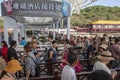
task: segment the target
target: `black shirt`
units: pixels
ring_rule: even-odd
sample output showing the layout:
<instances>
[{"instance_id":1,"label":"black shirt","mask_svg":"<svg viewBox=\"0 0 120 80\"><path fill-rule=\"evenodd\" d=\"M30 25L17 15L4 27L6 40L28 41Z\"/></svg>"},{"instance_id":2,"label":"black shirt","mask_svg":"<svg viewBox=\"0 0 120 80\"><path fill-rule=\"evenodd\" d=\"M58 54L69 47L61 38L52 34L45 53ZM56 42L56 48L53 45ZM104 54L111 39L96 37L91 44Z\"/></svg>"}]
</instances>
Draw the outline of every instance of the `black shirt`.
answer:
<instances>
[{"instance_id":1,"label":"black shirt","mask_svg":"<svg viewBox=\"0 0 120 80\"><path fill-rule=\"evenodd\" d=\"M87 59L89 59L90 52L92 52L96 50L96 49L93 45L89 45L89 47L87 49Z\"/></svg>"},{"instance_id":2,"label":"black shirt","mask_svg":"<svg viewBox=\"0 0 120 80\"><path fill-rule=\"evenodd\" d=\"M18 56L15 49L11 47L8 49L8 61L9 61L13 58L17 60L18 60Z\"/></svg>"}]
</instances>

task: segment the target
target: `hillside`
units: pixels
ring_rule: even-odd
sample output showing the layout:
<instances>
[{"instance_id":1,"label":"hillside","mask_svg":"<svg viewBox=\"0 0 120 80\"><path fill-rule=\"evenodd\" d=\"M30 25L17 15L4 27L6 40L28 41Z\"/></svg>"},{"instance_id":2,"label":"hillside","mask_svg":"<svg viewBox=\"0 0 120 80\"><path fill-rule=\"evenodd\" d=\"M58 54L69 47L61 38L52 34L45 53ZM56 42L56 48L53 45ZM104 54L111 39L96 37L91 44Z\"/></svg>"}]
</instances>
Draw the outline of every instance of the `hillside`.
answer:
<instances>
[{"instance_id":1,"label":"hillside","mask_svg":"<svg viewBox=\"0 0 120 80\"><path fill-rule=\"evenodd\" d=\"M91 6L93 7L88 7L80 11L80 14L73 14L71 21L71 24L75 26L83 26L90 23L94 21L101 20L120 20L120 7L112 7L98 6Z\"/></svg>"}]
</instances>

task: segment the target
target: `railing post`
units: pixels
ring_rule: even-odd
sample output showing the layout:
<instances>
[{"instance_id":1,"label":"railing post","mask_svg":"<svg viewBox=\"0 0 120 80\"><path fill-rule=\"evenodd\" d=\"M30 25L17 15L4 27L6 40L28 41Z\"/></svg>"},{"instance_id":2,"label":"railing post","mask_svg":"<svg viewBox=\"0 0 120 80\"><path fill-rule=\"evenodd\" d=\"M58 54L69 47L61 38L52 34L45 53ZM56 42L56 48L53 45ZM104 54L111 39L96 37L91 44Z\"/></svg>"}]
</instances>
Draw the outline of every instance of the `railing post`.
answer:
<instances>
[{"instance_id":1,"label":"railing post","mask_svg":"<svg viewBox=\"0 0 120 80\"><path fill-rule=\"evenodd\" d=\"M60 72L56 71L54 73L54 80L60 80L59 75L58 77L59 73Z\"/></svg>"},{"instance_id":2,"label":"railing post","mask_svg":"<svg viewBox=\"0 0 120 80\"><path fill-rule=\"evenodd\" d=\"M53 65L52 61L51 59L47 65L48 67L48 75L50 75L51 76L53 72L53 67L52 69Z\"/></svg>"}]
</instances>

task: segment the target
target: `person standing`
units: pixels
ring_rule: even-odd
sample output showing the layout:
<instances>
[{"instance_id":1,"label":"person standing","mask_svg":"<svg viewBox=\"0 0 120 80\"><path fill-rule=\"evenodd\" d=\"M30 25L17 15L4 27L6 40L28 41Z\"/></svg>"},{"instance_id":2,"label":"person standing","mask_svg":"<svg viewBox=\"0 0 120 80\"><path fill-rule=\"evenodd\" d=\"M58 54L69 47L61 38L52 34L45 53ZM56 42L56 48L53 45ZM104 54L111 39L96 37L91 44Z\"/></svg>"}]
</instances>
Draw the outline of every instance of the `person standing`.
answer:
<instances>
[{"instance_id":1,"label":"person standing","mask_svg":"<svg viewBox=\"0 0 120 80\"><path fill-rule=\"evenodd\" d=\"M71 53L68 55L68 62L69 64L64 67L62 73L61 80L77 80L74 68L76 65L78 61L77 54Z\"/></svg>"},{"instance_id":2,"label":"person standing","mask_svg":"<svg viewBox=\"0 0 120 80\"><path fill-rule=\"evenodd\" d=\"M111 46L111 49L112 55L115 59L116 60L120 60L120 39L118 38L115 39L115 44Z\"/></svg>"},{"instance_id":3,"label":"person standing","mask_svg":"<svg viewBox=\"0 0 120 80\"><path fill-rule=\"evenodd\" d=\"M36 69L35 71L36 65L36 58L34 54L32 52L32 47L30 42L28 42L24 47L25 52L27 56L25 58L25 67L26 75L26 79L28 80L29 77L35 77L36 73Z\"/></svg>"},{"instance_id":4,"label":"person standing","mask_svg":"<svg viewBox=\"0 0 120 80\"><path fill-rule=\"evenodd\" d=\"M52 47L49 48L49 61L56 62L57 60L57 55L58 53L56 49L57 49L57 42L56 41L52 41Z\"/></svg>"},{"instance_id":5,"label":"person standing","mask_svg":"<svg viewBox=\"0 0 120 80\"><path fill-rule=\"evenodd\" d=\"M18 60L18 56L15 49L17 46L17 42L13 40L10 42L10 46L8 50L8 61L13 60L11 59L15 59Z\"/></svg>"},{"instance_id":6,"label":"person standing","mask_svg":"<svg viewBox=\"0 0 120 80\"><path fill-rule=\"evenodd\" d=\"M1 44L2 45L1 52L2 56L6 61L7 63L8 61L8 46L6 42L7 41L2 41Z\"/></svg>"}]
</instances>

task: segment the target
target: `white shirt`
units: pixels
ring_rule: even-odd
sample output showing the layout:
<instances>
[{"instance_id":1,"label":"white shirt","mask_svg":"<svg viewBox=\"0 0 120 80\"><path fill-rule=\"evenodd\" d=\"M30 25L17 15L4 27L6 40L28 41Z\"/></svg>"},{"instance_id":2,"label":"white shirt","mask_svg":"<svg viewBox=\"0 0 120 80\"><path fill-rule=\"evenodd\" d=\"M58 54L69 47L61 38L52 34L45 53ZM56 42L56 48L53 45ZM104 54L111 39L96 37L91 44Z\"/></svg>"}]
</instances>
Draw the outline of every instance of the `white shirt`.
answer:
<instances>
[{"instance_id":1,"label":"white shirt","mask_svg":"<svg viewBox=\"0 0 120 80\"><path fill-rule=\"evenodd\" d=\"M61 80L77 80L74 68L68 65L66 65L63 69L62 73Z\"/></svg>"},{"instance_id":2,"label":"white shirt","mask_svg":"<svg viewBox=\"0 0 120 80\"><path fill-rule=\"evenodd\" d=\"M103 70L110 74L111 76L111 72L109 68L104 64L98 61L98 62L95 63L93 69L93 71L98 70Z\"/></svg>"}]
</instances>

